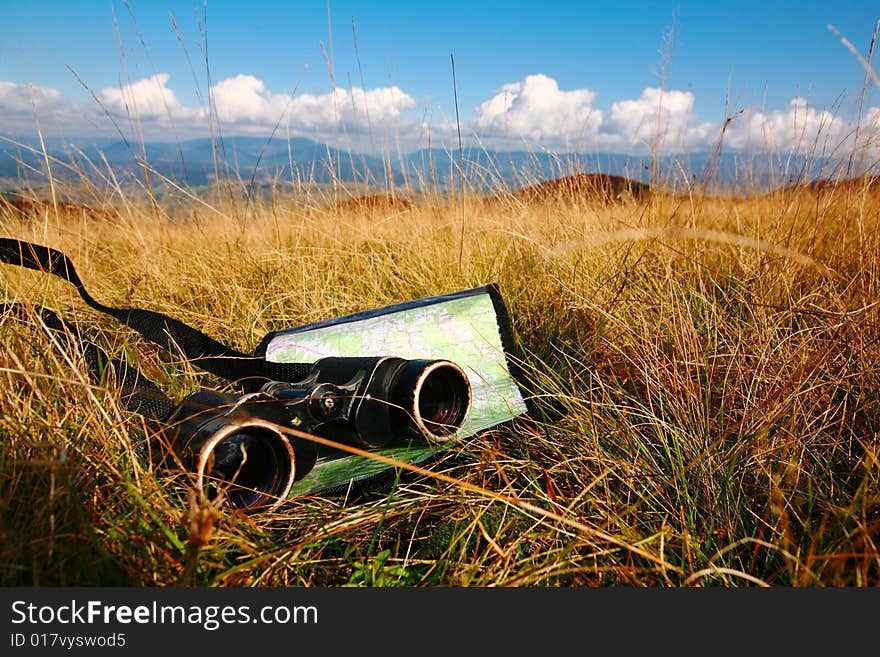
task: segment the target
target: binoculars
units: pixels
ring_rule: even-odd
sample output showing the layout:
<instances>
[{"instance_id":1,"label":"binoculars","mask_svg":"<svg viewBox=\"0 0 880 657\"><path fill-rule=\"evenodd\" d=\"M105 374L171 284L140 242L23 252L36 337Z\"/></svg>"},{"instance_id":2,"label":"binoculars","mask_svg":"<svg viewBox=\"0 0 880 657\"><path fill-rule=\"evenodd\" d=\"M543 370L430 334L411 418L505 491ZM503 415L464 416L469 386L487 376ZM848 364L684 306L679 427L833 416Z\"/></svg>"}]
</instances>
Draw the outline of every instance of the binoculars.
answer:
<instances>
[{"instance_id":1,"label":"binoculars","mask_svg":"<svg viewBox=\"0 0 880 657\"><path fill-rule=\"evenodd\" d=\"M469 416L472 390L465 372L452 361L387 357L328 357L317 360L303 379L295 382L269 381L256 392L235 396L212 390L201 390L186 397L167 418L165 431L174 452L196 475L196 488L213 498L223 495L233 507L250 510L273 508L285 500L294 482L307 476L323 452L317 443L284 431L289 428L363 449L376 449L413 440L450 441Z\"/></svg>"}]
</instances>

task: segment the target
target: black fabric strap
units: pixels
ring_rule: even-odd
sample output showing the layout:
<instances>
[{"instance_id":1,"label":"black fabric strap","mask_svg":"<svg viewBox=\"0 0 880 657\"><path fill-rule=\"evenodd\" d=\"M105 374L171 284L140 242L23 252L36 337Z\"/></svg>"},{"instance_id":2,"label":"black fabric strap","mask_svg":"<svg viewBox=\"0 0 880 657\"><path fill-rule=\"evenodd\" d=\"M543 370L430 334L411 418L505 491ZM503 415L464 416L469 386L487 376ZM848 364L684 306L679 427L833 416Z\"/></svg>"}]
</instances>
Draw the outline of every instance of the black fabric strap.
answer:
<instances>
[{"instance_id":1,"label":"black fabric strap","mask_svg":"<svg viewBox=\"0 0 880 657\"><path fill-rule=\"evenodd\" d=\"M96 381L103 382L108 375L115 377L115 385L121 390L121 401L127 411L139 414L155 426L165 421L175 407L174 403L158 386L139 371L124 361L112 358L98 345L82 336L76 327L60 318L55 312L42 307L14 303L12 304L0 304L0 313L4 314L8 313L16 315L19 320L26 323L38 317L45 328L50 330L65 347L72 342L78 345L89 368Z\"/></svg>"},{"instance_id":2,"label":"black fabric strap","mask_svg":"<svg viewBox=\"0 0 880 657\"><path fill-rule=\"evenodd\" d=\"M226 346L180 321L157 312L139 309L109 307L98 302L88 293L74 267L66 255L52 248L10 238L0 238L0 262L49 273L59 277L75 286L82 299L92 308L109 315L138 332L143 337L170 351L180 350L185 358L204 370L229 381L238 382L247 390L257 389L263 382L272 380L292 382L298 381L305 377L311 365L305 363L274 363L259 357L248 355Z\"/></svg>"}]
</instances>

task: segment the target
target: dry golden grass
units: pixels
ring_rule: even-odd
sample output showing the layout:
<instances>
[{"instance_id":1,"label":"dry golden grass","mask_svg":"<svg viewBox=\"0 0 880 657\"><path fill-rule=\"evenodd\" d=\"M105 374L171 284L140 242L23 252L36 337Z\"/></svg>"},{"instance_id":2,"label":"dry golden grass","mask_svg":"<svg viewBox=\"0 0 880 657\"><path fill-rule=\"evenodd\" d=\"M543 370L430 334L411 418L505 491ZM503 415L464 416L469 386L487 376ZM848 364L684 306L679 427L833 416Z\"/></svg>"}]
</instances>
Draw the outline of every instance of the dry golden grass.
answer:
<instances>
[{"instance_id":1,"label":"dry golden grass","mask_svg":"<svg viewBox=\"0 0 880 657\"><path fill-rule=\"evenodd\" d=\"M371 195L357 196L334 204L332 210L336 212L374 212L403 211L408 210L414 207L414 202L407 198L383 194L369 194Z\"/></svg>"},{"instance_id":2,"label":"dry golden grass","mask_svg":"<svg viewBox=\"0 0 880 657\"><path fill-rule=\"evenodd\" d=\"M864 188L845 198L824 191L807 197L790 192L746 199L659 195L574 205L433 198L397 214L326 208L318 214L280 197L250 203L247 212L196 198L167 213L130 199L113 223L75 214L14 214L0 209L0 234L59 248L72 259L91 294L107 305L142 307L167 313L242 351L249 351L270 331L383 305L497 281L507 304L540 412L532 423L485 433L451 452L435 466L445 479L406 475L393 489L360 499L295 498L271 514L246 516L188 498L186 476L153 468L143 426L121 410L114 390L95 386L77 353L59 349L39 330L24 327L10 315L2 316L0 427L0 584L398 585L870 586L880 584L880 349L879 344L880 200ZM199 386L223 386L192 366L139 340L132 332L88 310L70 286L38 273L2 267L4 301L38 302L63 313L114 355L126 355L176 399Z\"/></svg>"}]
</instances>

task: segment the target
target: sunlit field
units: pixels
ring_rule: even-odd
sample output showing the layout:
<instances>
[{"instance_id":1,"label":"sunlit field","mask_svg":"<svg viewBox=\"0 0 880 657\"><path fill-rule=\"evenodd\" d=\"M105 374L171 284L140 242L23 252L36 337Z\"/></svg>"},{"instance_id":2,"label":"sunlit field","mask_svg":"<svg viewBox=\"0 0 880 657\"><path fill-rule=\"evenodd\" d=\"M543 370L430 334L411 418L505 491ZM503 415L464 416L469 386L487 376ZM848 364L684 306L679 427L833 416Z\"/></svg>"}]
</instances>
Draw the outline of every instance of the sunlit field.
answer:
<instances>
[{"instance_id":1,"label":"sunlit field","mask_svg":"<svg viewBox=\"0 0 880 657\"><path fill-rule=\"evenodd\" d=\"M880 583L880 344L880 192L871 177L835 177L823 185L794 184L710 194L704 187L663 186L613 191L563 184L539 192L489 195L468 188L422 194L406 188L354 189L344 184L282 188L252 195L245 179L218 190L159 194L66 183L29 191L0 207L0 235L51 246L70 256L91 295L108 306L152 309L174 317L245 353L271 331L418 298L497 283L510 312L517 350L537 412L527 420L489 430L453 447L424 473L402 471L395 483L364 495L293 497L272 512L248 514L197 496L185 472L157 465L155 447L140 418L123 410L116 387L96 384L75 345L64 347L38 325L9 312L0 317L0 444L0 585L247 586L875 586ZM0 275L4 303L40 304L56 311L112 355L135 364L175 400L200 387L232 388L84 304L72 286L49 275L3 265ZM357 202L365 194L389 197Z\"/></svg>"}]
</instances>

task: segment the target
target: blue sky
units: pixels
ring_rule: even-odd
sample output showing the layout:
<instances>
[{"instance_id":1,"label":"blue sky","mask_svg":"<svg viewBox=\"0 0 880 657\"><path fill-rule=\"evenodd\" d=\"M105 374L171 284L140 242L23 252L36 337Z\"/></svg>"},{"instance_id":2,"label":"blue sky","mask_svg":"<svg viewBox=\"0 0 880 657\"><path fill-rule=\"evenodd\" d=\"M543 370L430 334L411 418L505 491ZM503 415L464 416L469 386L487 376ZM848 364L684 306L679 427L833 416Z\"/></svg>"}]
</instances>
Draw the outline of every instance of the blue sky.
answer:
<instances>
[{"instance_id":1,"label":"blue sky","mask_svg":"<svg viewBox=\"0 0 880 657\"><path fill-rule=\"evenodd\" d=\"M730 144L741 147L769 129L781 150L817 130L833 141L845 140L856 122L865 70L827 25L832 25L866 56L880 5L864 2L570 2L414 2L300 1L296 2L142 1L25 2L5 0L0 28L0 133L34 133L36 120L45 133L67 135L140 131L148 138L178 139L206 134L209 115L205 108L211 84L219 121L227 133L267 134L280 122L283 133L330 141L341 137L360 149L385 148L392 139L423 146L428 134L439 144L455 137L455 112L450 55L454 55L460 119L465 139L495 147L527 146L557 150L643 151L662 125L664 149L704 150L712 146L728 113L744 110L730 127ZM877 90L872 85L862 117L873 116ZM207 75L200 21L207 29ZM174 16L183 44L171 24Z\"/></svg>"}]
</instances>

